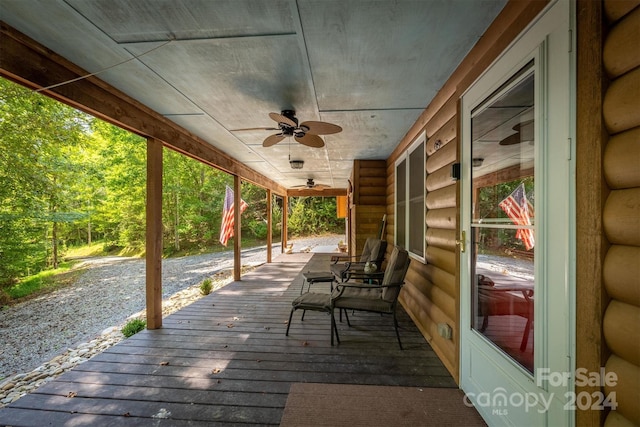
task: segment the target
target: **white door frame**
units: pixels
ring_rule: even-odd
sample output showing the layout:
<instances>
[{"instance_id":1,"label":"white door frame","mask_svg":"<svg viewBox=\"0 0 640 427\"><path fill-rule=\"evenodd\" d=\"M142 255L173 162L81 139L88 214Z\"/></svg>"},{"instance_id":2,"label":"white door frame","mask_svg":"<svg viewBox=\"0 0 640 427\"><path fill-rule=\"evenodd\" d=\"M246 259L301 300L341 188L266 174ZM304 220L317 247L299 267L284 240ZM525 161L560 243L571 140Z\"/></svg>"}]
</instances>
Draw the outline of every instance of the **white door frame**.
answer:
<instances>
[{"instance_id":1,"label":"white door frame","mask_svg":"<svg viewBox=\"0 0 640 427\"><path fill-rule=\"evenodd\" d=\"M466 247L470 247L471 197L471 140L470 119L472 109L485 99L505 81L531 59L535 60L536 120L535 168L536 220L534 370L533 376L494 346L481 334L471 328L471 308L470 251L461 254L460 337L460 386L489 425L575 425L575 414L571 407L574 388L575 352L575 148L571 141L575 141L575 50L572 34L575 5L571 1L559 0L548 6L463 95L461 113L462 148L461 167L461 230L467 234ZM564 375L565 381L548 381L549 374Z\"/></svg>"}]
</instances>

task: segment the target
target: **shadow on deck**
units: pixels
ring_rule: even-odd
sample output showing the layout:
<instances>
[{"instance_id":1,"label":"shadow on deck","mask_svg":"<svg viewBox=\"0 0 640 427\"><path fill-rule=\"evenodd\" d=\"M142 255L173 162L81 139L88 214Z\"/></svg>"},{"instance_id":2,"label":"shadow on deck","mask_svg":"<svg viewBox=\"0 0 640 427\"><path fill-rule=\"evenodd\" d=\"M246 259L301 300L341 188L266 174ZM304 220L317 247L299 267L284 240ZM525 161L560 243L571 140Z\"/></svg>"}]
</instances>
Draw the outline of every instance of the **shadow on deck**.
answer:
<instances>
[{"instance_id":1,"label":"shadow on deck","mask_svg":"<svg viewBox=\"0 0 640 427\"><path fill-rule=\"evenodd\" d=\"M0 425L102 425L162 425L181 426L245 424L279 425L292 383L315 383L457 388L456 383L402 308L398 314L404 352L398 348L391 318L374 314L358 313L351 317L353 327L339 322L341 344L331 347L330 342L330 317L324 313L308 311L302 323L300 310L294 314L289 337L285 333L292 300L300 293L303 271L327 270L329 254L294 254L280 256L274 263L261 266L253 272L164 319L162 329L143 331L109 349L6 407L0 410ZM329 284L315 284L312 290L329 292Z\"/></svg>"}]
</instances>

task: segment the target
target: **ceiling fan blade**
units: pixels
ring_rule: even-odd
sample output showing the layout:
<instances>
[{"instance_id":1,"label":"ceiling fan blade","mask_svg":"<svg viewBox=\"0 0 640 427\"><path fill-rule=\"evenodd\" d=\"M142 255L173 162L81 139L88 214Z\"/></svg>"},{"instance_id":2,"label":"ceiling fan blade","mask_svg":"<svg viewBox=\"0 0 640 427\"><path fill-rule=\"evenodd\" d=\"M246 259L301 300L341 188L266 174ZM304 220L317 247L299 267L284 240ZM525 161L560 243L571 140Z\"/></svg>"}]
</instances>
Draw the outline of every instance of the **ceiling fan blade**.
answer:
<instances>
[{"instance_id":1,"label":"ceiling fan blade","mask_svg":"<svg viewBox=\"0 0 640 427\"><path fill-rule=\"evenodd\" d=\"M338 133L342 131L342 129L340 126L330 123L318 121L305 121L299 126L308 128L307 133L314 135L325 135Z\"/></svg>"},{"instance_id":2,"label":"ceiling fan blade","mask_svg":"<svg viewBox=\"0 0 640 427\"><path fill-rule=\"evenodd\" d=\"M295 135L295 140L300 143L306 146L314 148L320 148L325 145L324 141L319 136L311 134L306 134L300 137Z\"/></svg>"},{"instance_id":3,"label":"ceiling fan blade","mask_svg":"<svg viewBox=\"0 0 640 427\"><path fill-rule=\"evenodd\" d=\"M263 147L269 147L274 145L278 143L284 139L286 137L281 134L275 134L266 138L263 143Z\"/></svg>"},{"instance_id":4,"label":"ceiling fan blade","mask_svg":"<svg viewBox=\"0 0 640 427\"><path fill-rule=\"evenodd\" d=\"M516 133L511 135L505 138L499 142L499 145L504 146L513 145L521 143L521 136L520 131Z\"/></svg>"},{"instance_id":5,"label":"ceiling fan blade","mask_svg":"<svg viewBox=\"0 0 640 427\"><path fill-rule=\"evenodd\" d=\"M297 125L294 121L287 117L279 113L277 113L271 112L270 114L269 112L269 117L273 120L279 123L283 123L287 125L295 128Z\"/></svg>"},{"instance_id":6,"label":"ceiling fan blade","mask_svg":"<svg viewBox=\"0 0 640 427\"><path fill-rule=\"evenodd\" d=\"M280 129L272 127L254 127L252 128L231 129L230 131L232 132L243 131L265 130L272 131L276 131L280 130Z\"/></svg>"}]
</instances>

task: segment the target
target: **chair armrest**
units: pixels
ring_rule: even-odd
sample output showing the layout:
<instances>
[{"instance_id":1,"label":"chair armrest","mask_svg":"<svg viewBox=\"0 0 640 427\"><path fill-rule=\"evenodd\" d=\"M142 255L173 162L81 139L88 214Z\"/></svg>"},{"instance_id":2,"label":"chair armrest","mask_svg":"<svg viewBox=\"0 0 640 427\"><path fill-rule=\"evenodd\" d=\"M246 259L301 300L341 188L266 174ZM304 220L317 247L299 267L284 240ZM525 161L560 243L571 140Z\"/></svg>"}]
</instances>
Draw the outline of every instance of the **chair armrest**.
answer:
<instances>
[{"instance_id":1,"label":"chair armrest","mask_svg":"<svg viewBox=\"0 0 640 427\"><path fill-rule=\"evenodd\" d=\"M333 264L337 264L340 262L345 262L345 260L354 259L358 259L361 257L357 256L336 256L334 260L333 259Z\"/></svg>"},{"instance_id":2,"label":"chair armrest","mask_svg":"<svg viewBox=\"0 0 640 427\"><path fill-rule=\"evenodd\" d=\"M345 271L348 275L349 280L355 279L353 280L368 280L377 282L378 286L380 285L384 277L384 271L379 271L371 273L367 273L361 270L349 271ZM347 283L349 282L344 282Z\"/></svg>"},{"instance_id":3,"label":"chair armrest","mask_svg":"<svg viewBox=\"0 0 640 427\"><path fill-rule=\"evenodd\" d=\"M379 285L363 284L347 282L344 282L339 284L335 287L330 299L332 301L341 297L343 293L346 288L376 289L382 290L383 288L401 287L404 285L404 282L388 284L386 285Z\"/></svg>"},{"instance_id":4,"label":"chair armrest","mask_svg":"<svg viewBox=\"0 0 640 427\"><path fill-rule=\"evenodd\" d=\"M355 261L345 262L345 270L349 270L352 268L360 267L363 269L365 268L366 262Z\"/></svg>"}]
</instances>

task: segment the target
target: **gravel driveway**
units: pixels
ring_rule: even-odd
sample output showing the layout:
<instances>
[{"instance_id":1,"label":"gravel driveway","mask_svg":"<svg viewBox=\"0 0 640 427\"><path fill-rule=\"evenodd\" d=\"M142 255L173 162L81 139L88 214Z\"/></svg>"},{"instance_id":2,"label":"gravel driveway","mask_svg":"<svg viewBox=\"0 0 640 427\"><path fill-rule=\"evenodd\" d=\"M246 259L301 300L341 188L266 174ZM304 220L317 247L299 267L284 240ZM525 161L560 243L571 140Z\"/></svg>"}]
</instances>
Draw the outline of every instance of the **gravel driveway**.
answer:
<instances>
[{"instance_id":1,"label":"gravel driveway","mask_svg":"<svg viewBox=\"0 0 640 427\"><path fill-rule=\"evenodd\" d=\"M100 257L82 262L88 267L74 285L10 307L0 311L0 379L16 373L30 371L72 346L91 339L107 328L123 324L129 316L145 309L145 259L114 257ZM162 273L163 281L163 298L167 298L173 294L219 272L233 267L233 251L167 259L163 261ZM294 239L294 252L318 246L337 246L337 242L345 236L331 235L314 238ZM242 264L250 266L266 263L266 247L246 249L242 253ZM273 252L273 259L281 253L278 246Z\"/></svg>"}]
</instances>

